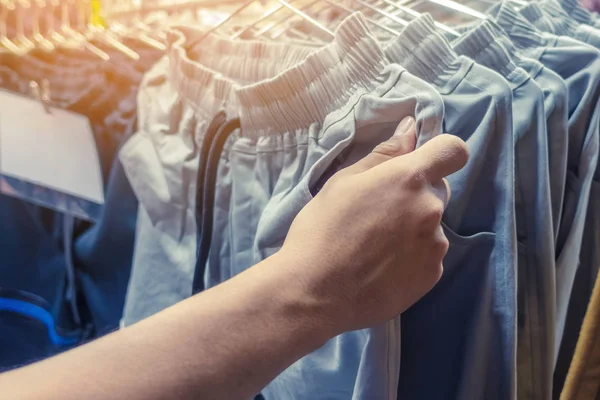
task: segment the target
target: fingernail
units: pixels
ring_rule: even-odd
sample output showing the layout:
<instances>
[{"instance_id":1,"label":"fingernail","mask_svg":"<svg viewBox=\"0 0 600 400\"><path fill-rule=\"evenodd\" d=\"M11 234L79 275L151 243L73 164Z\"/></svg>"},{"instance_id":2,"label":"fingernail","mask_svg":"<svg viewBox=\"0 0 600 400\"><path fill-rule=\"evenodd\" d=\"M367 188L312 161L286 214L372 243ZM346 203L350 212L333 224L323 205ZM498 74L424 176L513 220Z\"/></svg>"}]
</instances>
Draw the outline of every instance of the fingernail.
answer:
<instances>
[{"instance_id":1,"label":"fingernail","mask_svg":"<svg viewBox=\"0 0 600 400\"><path fill-rule=\"evenodd\" d=\"M415 120L412 116L408 116L403 119L398 126L394 134L395 135L397 136L406 134L410 132L413 128L415 124Z\"/></svg>"}]
</instances>

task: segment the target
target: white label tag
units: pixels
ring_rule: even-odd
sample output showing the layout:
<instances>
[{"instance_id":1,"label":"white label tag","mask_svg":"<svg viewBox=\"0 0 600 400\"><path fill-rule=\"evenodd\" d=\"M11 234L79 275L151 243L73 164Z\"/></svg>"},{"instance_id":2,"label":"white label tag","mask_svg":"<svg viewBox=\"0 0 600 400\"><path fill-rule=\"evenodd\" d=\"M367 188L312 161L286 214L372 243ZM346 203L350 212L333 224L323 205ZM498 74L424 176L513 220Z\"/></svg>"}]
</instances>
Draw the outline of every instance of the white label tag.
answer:
<instances>
[{"instance_id":1,"label":"white label tag","mask_svg":"<svg viewBox=\"0 0 600 400\"><path fill-rule=\"evenodd\" d=\"M92 130L88 119L84 116L61 109L51 108L48 114L41 102L13 93L0 90L0 174L25 181L99 204L104 204L104 195L100 163Z\"/></svg>"}]
</instances>

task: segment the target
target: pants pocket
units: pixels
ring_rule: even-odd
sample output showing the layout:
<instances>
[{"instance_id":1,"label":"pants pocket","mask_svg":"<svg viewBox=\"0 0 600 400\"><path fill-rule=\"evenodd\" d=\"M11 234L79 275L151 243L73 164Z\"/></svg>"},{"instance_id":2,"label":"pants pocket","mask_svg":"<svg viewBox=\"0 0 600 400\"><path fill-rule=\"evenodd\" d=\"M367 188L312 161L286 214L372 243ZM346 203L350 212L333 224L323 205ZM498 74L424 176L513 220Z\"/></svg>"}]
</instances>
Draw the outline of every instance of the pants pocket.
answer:
<instances>
[{"instance_id":1,"label":"pants pocket","mask_svg":"<svg viewBox=\"0 0 600 400\"><path fill-rule=\"evenodd\" d=\"M503 357L509 349L505 336L506 328L503 307L510 307L499 300L508 293L498 293L508 289L500 282L503 278L502 268L509 268L496 262L494 247L496 235L490 232L481 232L471 236L461 236L444 226L444 231L450 243L449 250L444 260L444 274L439 283L425 296L401 316L401 369L398 398L407 399L502 399L510 397L509 378L502 370L509 367ZM436 384L432 385L422 378L436 376Z\"/></svg>"}]
</instances>

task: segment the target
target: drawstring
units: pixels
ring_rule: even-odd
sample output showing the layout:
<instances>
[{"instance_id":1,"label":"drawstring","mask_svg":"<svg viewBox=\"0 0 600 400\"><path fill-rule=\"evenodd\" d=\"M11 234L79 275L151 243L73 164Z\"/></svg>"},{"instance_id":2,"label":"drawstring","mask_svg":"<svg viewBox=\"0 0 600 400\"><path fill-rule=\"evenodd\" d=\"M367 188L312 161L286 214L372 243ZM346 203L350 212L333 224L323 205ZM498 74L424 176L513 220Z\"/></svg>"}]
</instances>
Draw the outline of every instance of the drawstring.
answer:
<instances>
[{"instance_id":1,"label":"drawstring","mask_svg":"<svg viewBox=\"0 0 600 400\"><path fill-rule=\"evenodd\" d=\"M219 111L214 117L208 127L202 141L199 151L199 158L197 175L196 186L195 212L196 226L198 238L200 237L202 224L202 207L204 187L204 177L207 168L210 149L216 135L217 135L218 131L226 121L226 113L223 111ZM197 247L197 255L199 250Z\"/></svg>"},{"instance_id":2,"label":"drawstring","mask_svg":"<svg viewBox=\"0 0 600 400\"><path fill-rule=\"evenodd\" d=\"M199 189L197 193L196 217L198 223L198 236L197 259L194 274L192 290L192 295L204 290L204 275L212 239L213 217L214 208L216 183L219 161L226 143L231 134L240 128L240 119L236 118L229 121L220 127L216 133L210 147L210 151L205 163L205 171L204 175L198 175L199 180L203 178L203 185L198 185L198 189L203 188L202 193ZM201 204L198 197L203 196Z\"/></svg>"}]
</instances>

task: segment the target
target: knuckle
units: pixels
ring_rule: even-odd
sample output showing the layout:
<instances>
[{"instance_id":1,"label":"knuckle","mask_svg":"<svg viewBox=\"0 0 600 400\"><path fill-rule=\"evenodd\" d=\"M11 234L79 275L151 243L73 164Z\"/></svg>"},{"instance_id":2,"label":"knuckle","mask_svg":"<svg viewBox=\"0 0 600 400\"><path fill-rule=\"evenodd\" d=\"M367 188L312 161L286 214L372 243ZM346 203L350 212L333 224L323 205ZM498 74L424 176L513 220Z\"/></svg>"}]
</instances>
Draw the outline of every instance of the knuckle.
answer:
<instances>
[{"instance_id":1,"label":"knuckle","mask_svg":"<svg viewBox=\"0 0 600 400\"><path fill-rule=\"evenodd\" d=\"M426 175L424 171L420 168L413 166L409 166L407 170L406 178L409 188L414 189L420 189L424 186L428 184L428 180Z\"/></svg>"},{"instance_id":2,"label":"knuckle","mask_svg":"<svg viewBox=\"0 0 600 400\"><path fill-rule=\"evenodd\" d=\"M401 152L402 148L402 144L399 138L393 135L390 139L377 145L373 150L374 153L377 153L392 157L393 156L397 155Z\"/></svg>"},{"instance_id":3,"label":"knuckle","mask_svg":"<svg viewBox=\"0 0 600 400\"><path fill-rule=\"evenodd\" d=\"M441 222L444 212L444 204L436 198L436 200L432 206L430 212L432 217L438 224Z\"/></svg>"},{"instance_id":4,"label":"knuckle","mask_svg":"<svg viewBox=\"0 0 600 400\"><path fill-rule=\"evenodd\" d=\"M430 200L428 205L426 207L424 218L424 222L428 230L434 230L438 228L441 222L444 212L444 207L443 203L436 198L435 200Z\"/></svg>"}]
</instances>

